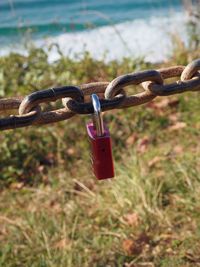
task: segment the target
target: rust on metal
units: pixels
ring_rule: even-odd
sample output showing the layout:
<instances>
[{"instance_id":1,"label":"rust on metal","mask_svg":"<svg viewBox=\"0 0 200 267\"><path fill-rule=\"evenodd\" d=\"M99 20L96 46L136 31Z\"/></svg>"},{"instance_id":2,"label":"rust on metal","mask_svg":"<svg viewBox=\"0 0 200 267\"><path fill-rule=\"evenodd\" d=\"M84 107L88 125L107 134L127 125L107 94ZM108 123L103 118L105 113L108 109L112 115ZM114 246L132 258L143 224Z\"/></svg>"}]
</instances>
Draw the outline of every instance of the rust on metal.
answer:
<instances>
[{"instance_id":1,"label":"rust on metal","mask_svg":"<svg viewBox=\"0 0 200 267\"><path fill-rule=\"evenodd\" d=\"M18 97L14 98L4 98L0 99L0 111L11 110L18 109L23 99L22 97Z\"/></svg>"},{"instance_id":2,"label":"rust on metal","mask_svg":"<svg viewBox=\"0 0 200 267\"><path fill-rule=\"evenodd\" d=\"M153 83L147 83L144 85L143 85L146 90L148 89L149 90L154 94L157 96L166 96L175 94L179 94L188 91L196 91L200 90L200 77L197 77L190 80L184 81L180 81L180 80L174 83L164 85L160 85Z\"/></svg>"},{"instance_id":3,"label":"rust on metal","mask_svg":"<svg viewBox=\"0 0 200 267\"><path fill-rule=\"evenodd\" d=\"M12 115L9 117L4 118L0 119L0 128L1 130L5 130L19 128L28 126L33 124L40 116L41 111L39 107L37 107L28 113L24 115Z\"/></svg>"},{"instance_id":4,"label":"rust on metal","mask_svg":"<svg viewBox=\"0 0 200 267\"><path fill-rule=\"evenodd\" d=\"M123 88L129 85L137 85L143 83L141 82L149 81L153 81L159 84L163 84L163 80L159 72L155 70L146 70L148 71L143 71L135 73L133 73L122 75L116 78L112 81L110 82L105 91L105 97L106 99L110 99L114 97L114 96L118 94L119 90L123 87Z\"/></svg>"},{"instance_id":5,"label":"rust on metal","mask_svg":"<svg viewBox=\"0 0 200 267\"><path fill-rule=\"evenodd\" d=\"M0 130L14 129L31 125L42 125L69 119L70 118L77 114L84 114L93 113L93 107L91 102L89 101L90 95L94 93L99 95L101 104L102 110L110 110L120 108L125 108L140 105L148 102L159 96L164 96L182 93L188 91L200 91L200 59L198 59L185 66L176 66L154 70L149 70L122 75L110 82L94 82L77 86L66 86L37 91L25 97L8 98L0 99L0 111L19 110L19 115L13 115L0 119ZM48 103L59 99L63 102L64 108L48 111L41 111L40 103ZM124 88L129 85L140 85L143 87L144 91L135 95L127 96ZM167 84L164 84L164 80L177 77L181 80Z\"/></svg>"},{"instance_id":6,"label":"rust on metal","mask_svg":"<svg viewBox=\"0 0 200 267\"><path fill-rule=\"evenodd\" d=\"M195 75L199 73L198 72L200 69L200 59L196 59L198 60L195 60L189 64L187 66L182 73L181 78L182 81L189 80L195 76Z\"/></svg>"},{"instance_id":7,"label":"rust on metal","mask_svg":"<svg viewBox=\"0 0 200 267\"><path fill-rule=\"evenodd\" d=\"M19 112L20 115L24 114L28 112L34 107L42 103L51 102L51 101L55 101L64 97L68 97L67 96L75 99L78 101L83 101L84 99L83 93L82 92L78 87L72 86L63 86L65 87L52 88L35 92L25 97L21 104L20 103Z\"/></svg>"},{"instance_id":8,"label":"rust on metal","mask_svg":"<svg viewBox=\"0 0 200 267\"><path fill-rule=\"evenodd\" d=\"M185 68L185 66L179 65L180 66L175 66L159 69L157 69L157 70L161 75L163 79L173 78L176 77L180 77L180 76L184 70Z\"/></svg>"}]
</instances>

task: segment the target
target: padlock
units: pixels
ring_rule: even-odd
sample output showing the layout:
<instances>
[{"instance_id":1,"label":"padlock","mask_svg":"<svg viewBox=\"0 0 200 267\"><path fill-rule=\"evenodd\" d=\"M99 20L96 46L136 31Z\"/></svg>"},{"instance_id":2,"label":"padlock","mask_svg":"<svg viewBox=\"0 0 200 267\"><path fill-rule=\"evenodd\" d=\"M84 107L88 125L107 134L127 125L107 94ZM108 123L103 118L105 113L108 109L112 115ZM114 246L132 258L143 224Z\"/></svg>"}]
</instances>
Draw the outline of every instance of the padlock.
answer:
<instances>
[{"instance_id":1,"label":"padlock","mask_svg":"<svg viewBox=\"0 0 200 267\"><path fill-rule=\"evenodd\" d=\"M97 179L101 180L110 178L114 177L114 167L112 154L111 139L109 131L105 124L104 125L103 120L101 112L101 107L99 99L97 95L92 93L91 97L94 110L93 118L93 122L88 123L86 127L89 138L91 149L91 159L92 163L93 171Z\"/></svg>"}]
</instances>

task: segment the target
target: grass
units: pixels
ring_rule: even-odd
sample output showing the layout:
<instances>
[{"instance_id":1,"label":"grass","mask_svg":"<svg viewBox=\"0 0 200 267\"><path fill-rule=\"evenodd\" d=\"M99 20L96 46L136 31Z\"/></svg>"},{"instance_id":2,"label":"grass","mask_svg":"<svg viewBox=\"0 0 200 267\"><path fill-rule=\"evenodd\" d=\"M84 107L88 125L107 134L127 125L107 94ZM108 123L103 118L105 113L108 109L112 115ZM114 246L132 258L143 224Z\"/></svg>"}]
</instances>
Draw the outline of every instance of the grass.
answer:
<instances>
[{"instance_id":1,"label":"grass","mask_svg":"<svg viewBox=\"0 0 200 267\"><path fill-rule=\"evenodd\" d=\"M199 213L200 191L200 146L198 141L200 136L199 105L198 91L182 95L159 98L143 106L127 109L106 112L105 117L112 134L116 173L115 180L97 182L90 171L89 151L85 126L91 116L75 116L71 120L37 128L32 127L3 132L0 137L0 184L1 188L0 199L0 266L12 267L21 266L41 267L52 266L74 267L103 266L146 267L157 266L166 267L200 266L200 217ZM125 59L120 63L114 61L108 64L92 59L89 54L85 54L84 59L78 62L73 61L63 56L59 60L49 66L46 53L39 49L32 49L27 57L14 54L0 58L0 92L2 97L28 94L35 90L57 85L71 84L75 85L93 81L109 81L118 75L142 69L163 67L168 65L185 64L197 56L199 50L189 53L185 48L168 61L159 65L146 64L142 59ZM142 89L130 87L131 92Z\"/></svg>"}]
</instances>

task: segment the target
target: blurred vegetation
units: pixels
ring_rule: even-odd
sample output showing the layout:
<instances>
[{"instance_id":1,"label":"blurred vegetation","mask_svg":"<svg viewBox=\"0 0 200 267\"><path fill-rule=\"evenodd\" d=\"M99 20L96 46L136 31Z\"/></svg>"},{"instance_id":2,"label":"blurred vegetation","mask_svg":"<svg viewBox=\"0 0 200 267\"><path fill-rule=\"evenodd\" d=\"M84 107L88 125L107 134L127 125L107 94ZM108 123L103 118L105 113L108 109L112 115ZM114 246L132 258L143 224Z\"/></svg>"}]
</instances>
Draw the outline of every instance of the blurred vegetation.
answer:
<instances>
[{"instance_id":1,"label":"blurred vegetation","mask_svg":"<svg viewBox=\"0 0 200 267\"><path fill-rule=\"evenodd\" d=\"M183 0L183 4L188 15L188 22L187 27L189 39L189 47L193 49L195 49L199 47L200 43L200 4L199 0Z\"/></svg>"},{"instance_id":2,"label":"blurred vegetation","mask_svg":"<svg viewBox=\"0 0 200 267\"><path fill-rule=\"evenodd\" d=\"M1 132L0 141L0 185L1 189L0 200L0 266L32 266L42 267L49 266L114 266L136 267L165 266L200 266L200 247L199 243L200 229L199 203L200 199L200 146L198 141L200 136L199 108L200 100L198 92L189 92L179 96L160 97L148 104L124 110L107 111L105 117L112 136L116 171L116 178L110 181L96 181L90 170L89 150L85 125L91 116L76 116L70 120L50 125ZM126 73L149 68L155 69L178 64L185 64L199 57L200 49L188 50L177 39L174 53L168 62L153 65L140 59L125 58L122 62L113 61L109 63L92 59L87 52L81 61L74 61L62 55L58 61L49 65L47 53L43 49L32 48L26 57L15 53L0 58L0 97L25 95L37 90L60 85L77 85L93 81L110 81L117 76ZM138 87L129 87L129 94L142 90ZM58 100L57 106L62 105Z\"/></svg>"}]
</instances>

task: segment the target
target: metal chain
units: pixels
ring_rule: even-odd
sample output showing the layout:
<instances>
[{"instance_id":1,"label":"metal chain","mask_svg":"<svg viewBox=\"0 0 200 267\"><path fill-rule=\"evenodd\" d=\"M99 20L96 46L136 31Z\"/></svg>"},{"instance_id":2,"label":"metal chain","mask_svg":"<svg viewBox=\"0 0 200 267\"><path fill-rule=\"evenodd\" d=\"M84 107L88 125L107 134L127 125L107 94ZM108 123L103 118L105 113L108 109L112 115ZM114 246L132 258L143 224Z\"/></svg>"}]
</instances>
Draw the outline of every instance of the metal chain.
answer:
<instances>
[{"instance_id":1,"label":"metal chain","mask_svg":"<svg viewBox=\"0 0 200 267\"><path fill-rule=\"evenodd\" d=\"M127 108L133 106L141 105L150 101L159 96L164 96L182 93L188 91L200 91L200 59L192 61L188 66L177 66L154 70L148 70L122 75L109 82L97 82L75 86L68 86L53 88L37 91L25 97L26 98L21 97L0 99L0 111L18 110L19 115L10 115L10 117L0 118L0 130L14 129L31 125L42 125L69 119L70 118L77 114L88 114L93 113L93 107L89 97L93 93L99 94L100 98L101 107L103 111L120 108ZM64 108L48 111L42 111L40 104L54 102L61 99ZM135 95L127 96L124 88L129 85L141 85L144 91ZM164 84L165 79L180 77L180 80L169 84Z\"/></svg>"}]
</instances>

